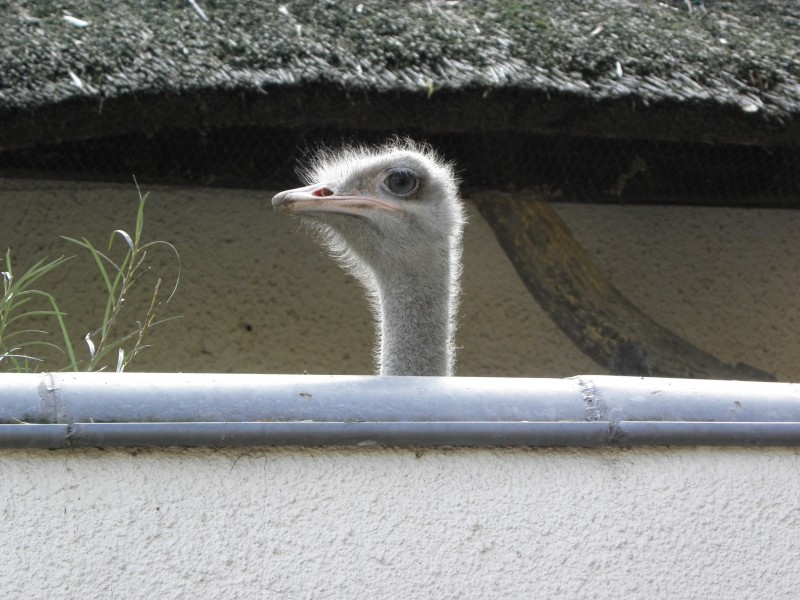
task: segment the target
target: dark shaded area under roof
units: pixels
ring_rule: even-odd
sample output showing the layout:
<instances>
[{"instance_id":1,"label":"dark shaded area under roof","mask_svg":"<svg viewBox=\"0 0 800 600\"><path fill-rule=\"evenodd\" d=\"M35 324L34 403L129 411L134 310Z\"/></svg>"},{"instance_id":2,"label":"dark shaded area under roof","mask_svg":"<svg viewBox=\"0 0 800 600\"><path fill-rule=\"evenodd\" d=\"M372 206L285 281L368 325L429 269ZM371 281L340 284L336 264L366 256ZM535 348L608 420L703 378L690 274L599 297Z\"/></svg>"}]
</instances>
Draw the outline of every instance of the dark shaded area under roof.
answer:
<instances>
[{"instance_id":1,"label":"dark shaded area under roof","mask_svg":"<svg viewBox=\"0 0 800 600\"><path fill-rule=\"evenodd\" d=\"M536 185L556 186L567 199L626 201L797 205L800 190L800 4L794 0L622 2L618 0L442 1L391 3L347 0L272 2L199 1L199 12L190 2L136 3L119 1L31 2L10 1L0 18L0 169L4 172L82 173L91 177L131 177L230 185L266 185L290 181L299 150L322 141L382 139L391 132L426 138L459 163L467 186L512 189Z\"/></svg>"},{"instance_id":2,"label":"dark shaded area under roof","mask_svg":"<svg viewBox=\"0 0 800 600\"><path fill-rule=\"evenodd\" d=\"M456 164L466 193L478 189L518 190L528 188L544 188L563 201L664 204L793 207L800 201L800 148L695 144L634 140L538 136L506 131L477 134L426 134L421 131L403 131L415 139L425 139ZM286 129L243 127L200 132L170 128L155 136L138 134L33 147L0 156L0 175L108 181L130 183L134 174L141 185L166 184L269 189L295 187L298 181L296 170L316 146L353 142L382 143L391 132L356 132L340 129Z\"/></svg>"}]
</instances>

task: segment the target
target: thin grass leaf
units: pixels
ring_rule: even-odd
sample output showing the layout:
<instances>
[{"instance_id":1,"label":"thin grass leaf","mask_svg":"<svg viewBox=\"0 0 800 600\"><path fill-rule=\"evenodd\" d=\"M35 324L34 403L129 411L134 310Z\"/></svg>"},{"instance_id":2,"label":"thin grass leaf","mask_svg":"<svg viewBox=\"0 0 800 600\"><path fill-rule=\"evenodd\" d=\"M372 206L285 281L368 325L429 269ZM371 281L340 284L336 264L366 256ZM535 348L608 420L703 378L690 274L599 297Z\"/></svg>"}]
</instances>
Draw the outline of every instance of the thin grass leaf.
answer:
<instances>
[{"instance_id":1,"label":"thin grass leaf","mask_svg":"<svg viewBox=\"0 0 800 600\"><path fill-rule=\"evenodd\" d=\"M24 330L15 331L5 336L3 340L4 345L8 345L10 341L18 337L23 336L42 335L46 335L49 333L43 330L26 329ZM36 343L32 341L30 342L19 342L22 343Z\"/></svg>"},{"instance_id":2,"label":"thin grass leaf","mask_svg":"<svg viewBox=\"0 0 800 600\"><path fill-rule=\"evenodd\" d=\"M13 317L9 316L14 312L18 312L20 308L29 302L30 298L24 298L17 301L7 303L7 310L5 311L6 317L5 323L9 324L18 318L17 316Z\"/></svg>"},{"instance_id":3,"label":"thin grass leaf","mask_svg":"<svg viewBox=\"0 0 800 600\"><path fill-rule=\"evenodd\" d=\"M156 240L148 243L142 246L143 249L153 246L162 245L169 248L175 256L177 263L177 273L174 286L167 299L166 302L170 301L176 292L180 281L182 266L179 253L173 244L169 242L161 240Z\"/></svg>"},{"instance_id":4,"label":"thin grass leaf","mask_svg":"<svg viewBox=\"0 0 800 600\"><path fill-rule=\"evenodd\" d=\"M137 213L135 229L135 243L138 248L139 245L144 225L144 210L147 199L149 194L142 196L137 183L137 189L139 192L140 201Z\"/></svg>"},{"instance_id":5,"label":"thin grass leaf","mask_svg":"<svg viewBox=\"0 0 800 600\"><path fill-rule=\"evenodd\" d=\"M57 316L55 311L31 311L33 312L18 314L6 320L7 325L12 325L19 321L23 321L32 316L55 317ZM20 332L12 332L3 336L3 340L14 335L16 335ZM45 334L48 332L44 332Z\"/></svg>"},{"instance_id":6,"label":"thin grass leaf","mask_svg":"<svg viewBox=\"0 0 800 600\"><path fill-rule=\"evenodd\" d=\"M136 251L133 240L131 238L128 233L123 230L117 229L113 233L117 234L124 239L129 248L131 253L135 253ZM108 252L110 251L112 246L113 236L112 236L109 242Z\"/></svg>"},{"instance_id":7,"label":"thin grass leaf","mask_svg":"<svg viewBox=\"0 0 800 600\"><path fill-rule=\"evenodd\" d=\"M70 362L73 371L78 371L78 362L75 356L71 340L64 319L65 313L61 311L54 296L46 292L42 292L42 295L48 299L54 311L54 315L57 320L64 344L65 350Z\"/></svg>"},{"instance_id":8,"label":"thin grass leaf","mask_svg":"<svg viewBox=\"0 0 800 600\"><path fill-rule=\"evenodd\" d=\"M120 269L113 260L103 253L98 251L87 239L79 240L65 236L60 237L89 251L94 259L96 264L105 284L109 294L114 294L114 289L111 283L111 279L103 262L104 260L114 267L114 270L119 273Z\"/></svg>"},{"instance_id":9,"label":"thin grass leaf","mask_svg":"<svg viewBox=\"0 0 800 600\"><path fill-rule=\"evenodd\" d=\"M74 257L65 257L63 256L48 262L47 259L42 259L30 267L21 275L17 277L12 287L17 290L25 289L29 285L53 270L72 259ZM10 267L10 254L7 254L7 263Z\"/></svg>"},{"instance_id":10,"label":"thin grass leaf","mask_svg":"<svg viewBox=\"0 0 800 600\"><path fill-rule=\"evenodd\" d=\"M41 362L43 359L37 357L21 354L12 354L7 353L0 355L0 361L7 359L21 359Z\"/></svg>"},{"instance_id":11,"label":"thin grass leaf","mask_svg":"<svg viewBox=\"0 0 800 600\"><path fill-rule=\"evenodd\" d=\"M106 343L101 347L98 348L95 355L91 361L87 370L94 370L94 367L101 363L110 353L117 349L130 340L139 335L139 330L135 330L120 338Z\"/></svg>"},{"instance_id":12,"label":"thin grass leaf","mask_svg":"<svg viewBox=\"0 0 800 600\"><path fill-rule=\"evenodd\" d=\"M30 341L19 343L19 348L38 347L45 347L59 352L65 354L64 349L57 345L47 341L41 340L34 340Z\"/></svg>"},{"instance_id":13,"label":"thin grass leaf","mask_svg":"<svg viewBox=\"0 0 800 600\"><path fill-rule=\"evenodd\" d=\"M164 323L175 320L182 319L184 315L174 315L172 316L163 318L157 321L153 321L149 326L151 328L155 327Z\"/></svg>"},{"instance_id":14,"label":"thin grass leaf","mask_svg":"<svg viewBox=\"0 0 800 600\"><path fill-rule=\"evenodd\" d=\"M129 262L132 253L128 252L120 266L108 256L97 249L85 238L81 241L64 237L69 241L76 243L90 252L105 283L108 295L104 313L99 345L103 345L115 321L115 317L120 309L119 303L125 294L125 279L123 272ZM104 261L112 266L116 272L112 283ZM119 284L122 283L122 291L118 293Z\"/></svg>"},{"instance_id":15,"label":"thin grass leaf","mask_svg":"<svg viewBox=\"0 0 800 600\"><path fill-rule=\"evenodd\" d=\"M90 359L94 359L95 355L95 346L91 338L89 333L87 333L84 339L85 343L87 344L90 356Z\"/></svg>"},{"instance_id":16,"label":"thin grass leaf","mask_svg":"<svg viewBox=\"0 0 800 600\"><path fill-rule=\"evenodd\" d=\"M31 317L38 316L45 316L50 317L57 316L56 311L50 310L34 310L15 315L15 316L8 319L6 323L11 324L19 320L24 319ZM61 313L60 312L61 316L65 316L65 313Z\"/></svg>"}]
</instances>

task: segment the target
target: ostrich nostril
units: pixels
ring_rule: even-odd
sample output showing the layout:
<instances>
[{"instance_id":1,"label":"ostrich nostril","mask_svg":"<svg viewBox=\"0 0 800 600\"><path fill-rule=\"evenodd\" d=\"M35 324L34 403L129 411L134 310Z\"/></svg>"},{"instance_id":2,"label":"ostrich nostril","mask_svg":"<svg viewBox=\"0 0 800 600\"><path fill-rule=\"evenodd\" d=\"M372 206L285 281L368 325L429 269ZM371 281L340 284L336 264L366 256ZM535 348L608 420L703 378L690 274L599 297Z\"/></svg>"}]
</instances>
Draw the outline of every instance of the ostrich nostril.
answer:
<instances>
[{"instance_id":1,"label":"ostrich nostril","mask_svg":"<svg viewBox=\"0 0 800 600\"><path fill-rule=\"evenodd\" d=\"M326 197L334 195L334 192L330 188L326 187L320 187L312 192L312 195L318 197Z\"/></svg>"}]
</instances>

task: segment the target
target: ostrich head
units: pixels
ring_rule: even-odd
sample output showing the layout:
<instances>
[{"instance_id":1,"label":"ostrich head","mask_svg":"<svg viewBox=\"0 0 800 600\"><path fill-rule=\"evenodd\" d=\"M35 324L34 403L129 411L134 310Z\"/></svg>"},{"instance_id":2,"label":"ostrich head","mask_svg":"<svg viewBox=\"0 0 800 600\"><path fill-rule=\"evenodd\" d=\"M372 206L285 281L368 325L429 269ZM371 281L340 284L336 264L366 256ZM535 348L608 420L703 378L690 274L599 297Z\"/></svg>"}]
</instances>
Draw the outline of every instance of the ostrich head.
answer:
<instances>
[{"instance_id":1,"label":"ostrich head","mask_svg":"<svg viewBox=\"0 0 800 600\"><path fill-rule=\"evenodd\" d=\"M379 148L349 148L335 152L322 151L304 175L308 186L278 193L271 202L275 208L298 216L321 232L326 245L343 266L355 275L369 291L379 328L380 343L378 354L381 374L431 374L448 375L452 373L454 319L457 308L460 267L461 236L465 219L452 166L445 162L429 148L409 141L396 141Z\"/></svg>"}]
</instances>

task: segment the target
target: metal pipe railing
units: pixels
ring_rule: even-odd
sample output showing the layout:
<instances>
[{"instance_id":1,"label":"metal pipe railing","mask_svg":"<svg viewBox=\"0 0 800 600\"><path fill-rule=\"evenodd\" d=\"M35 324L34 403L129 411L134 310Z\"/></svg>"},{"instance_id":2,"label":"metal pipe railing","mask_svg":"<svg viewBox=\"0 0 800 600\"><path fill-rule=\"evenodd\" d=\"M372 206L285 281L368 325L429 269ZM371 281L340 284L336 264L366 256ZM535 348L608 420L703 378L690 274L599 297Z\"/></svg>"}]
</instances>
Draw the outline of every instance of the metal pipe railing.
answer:
<instances>
[{"instance_id":1,"label":"metal pipe railing","mask_svg":"<svg viewBox=\"0 0 800 600\"><path fill-rule=\"evenodd\" d=\"M600 376L581 376L564 379L458 378L193 374L48 373L44 374L0 374L0 448L61 448L83 446L176 446L329 445L581 446L630 445L800 445L800 386L793 384Z\"/></svg>"}]
</instances>

